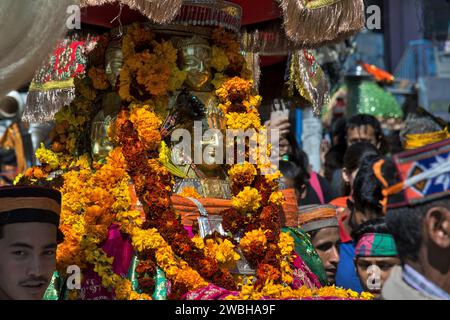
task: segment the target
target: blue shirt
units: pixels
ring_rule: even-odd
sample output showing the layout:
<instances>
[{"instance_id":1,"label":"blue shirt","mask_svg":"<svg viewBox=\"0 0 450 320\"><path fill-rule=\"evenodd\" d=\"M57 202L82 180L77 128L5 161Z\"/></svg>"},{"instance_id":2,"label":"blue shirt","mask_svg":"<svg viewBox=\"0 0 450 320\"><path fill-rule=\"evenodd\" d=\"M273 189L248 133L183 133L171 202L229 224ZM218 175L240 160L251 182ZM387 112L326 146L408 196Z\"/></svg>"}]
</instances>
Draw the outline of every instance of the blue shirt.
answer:
<instances>
[{"instance_id":1,"label":"blue shirt","mask_svg":"<svg viewBox=\"0 0 450 320\"><path fill-rule=\"evenodd\" d=\"M340 260L337 268L336 281L336 286L341 287L346 289L350 289L359 293L363 291L359 278L357 275L356 270L354 263L355 251L355 247L353 241L341 243L339 249L340 256Z\"/></svg>"}]
</instances>

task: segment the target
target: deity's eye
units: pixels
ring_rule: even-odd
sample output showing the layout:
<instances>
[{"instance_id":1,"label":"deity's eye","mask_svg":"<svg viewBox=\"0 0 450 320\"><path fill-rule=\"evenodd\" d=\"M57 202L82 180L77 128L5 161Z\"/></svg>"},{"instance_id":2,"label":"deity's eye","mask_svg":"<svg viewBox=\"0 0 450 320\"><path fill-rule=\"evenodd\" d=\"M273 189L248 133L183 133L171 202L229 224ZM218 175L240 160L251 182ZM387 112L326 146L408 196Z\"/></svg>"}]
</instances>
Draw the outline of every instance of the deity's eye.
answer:
<instances>
[{"instance_id":1,"label":"deity's eye","mask_svg":"<svg viewBox=\"0 0 450 320\"><path fill-rule=\"evenodd\" d=\"M196 58L190 57L185 60L185 65L188 66L193 67L191 66L196 66L200 63L195 59Z\"/></svg>"}]
</instances>

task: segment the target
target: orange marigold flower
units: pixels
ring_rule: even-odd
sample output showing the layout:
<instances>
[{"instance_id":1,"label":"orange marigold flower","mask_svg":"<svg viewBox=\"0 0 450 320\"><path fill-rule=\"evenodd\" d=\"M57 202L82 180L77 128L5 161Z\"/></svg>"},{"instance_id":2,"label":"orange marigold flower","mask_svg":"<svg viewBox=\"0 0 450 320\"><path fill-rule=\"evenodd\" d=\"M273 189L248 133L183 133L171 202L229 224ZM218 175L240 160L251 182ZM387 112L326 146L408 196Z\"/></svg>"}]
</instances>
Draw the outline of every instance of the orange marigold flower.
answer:
<instances>
[{"instance_id":1,"label":"orange marigold flower","mask_svg":"<svg viewBox=\"0 0 450 320\"><path fill-rule=\"evenodd\" d=\"M88 75L92 82L94 88L98 90L104 90L108 88L109 84L107 80L105 72L103 69L95 67L91 67L88 72Z\"/></svg>"}]
</instances>

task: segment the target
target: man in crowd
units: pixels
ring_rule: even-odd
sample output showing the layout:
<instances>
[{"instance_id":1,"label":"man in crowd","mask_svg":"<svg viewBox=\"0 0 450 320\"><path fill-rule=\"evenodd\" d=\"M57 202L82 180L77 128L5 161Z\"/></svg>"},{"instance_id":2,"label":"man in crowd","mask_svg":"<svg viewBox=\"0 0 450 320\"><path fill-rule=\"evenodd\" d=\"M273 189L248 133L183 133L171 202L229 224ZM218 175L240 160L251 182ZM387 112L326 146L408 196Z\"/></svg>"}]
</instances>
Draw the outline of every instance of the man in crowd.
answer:
<instances>
[{"instance_id":1,"label":"man in crowd","mask_svg":"<svg viewBox=\"0 0 450 320\"><path fill-rule=\"evenodd\" d=\"M0 192L0 300L41 300L56 269L56 249L58 241L62 241L62 233L58 230L61 201L61 195L57 190L41 187L1 187Z\"/></svg>"},{"instance_id":2,"label":"man in crowd","mask_svg":"<svg viewBox=\"0 0 450 320\"><path fill-rule=\"evenodd\" d=\"M339 232L339 227L337 218L336 207L329 205L309 205L299 207L299 224L303 230L310 235L312 244L314 247L321 260L326 272L328 284L334 284L337 270L337 266L339 262L339 245L340 241Z\"/></svg>"},{"instance_id":3,"label":"man in crowd","mask_svg":"<svg viewBox=\"0 0 450 320\"><path fill-rule=\"evenodd\" d=\"M391 275L382 289L382 298L389 300L450 300L450 138L440 142L394 156L393 161L379 162L377 176L384 186L383 193L386 197L382 202L387 206L388 210L386 219L388 227L393 234L402 266L394 268Z\"/></svg>"},{"instance_id":4,"label":"man in crowd","mask_svg":"<svg viewBox=\"0 0 450 320\"><path fill-rule=\"evenodd\" d=\"M355 143L363 141L369 142L382 152L384 154L386 153L386 149L385 140L380 123L375 117L370 115L364 114L358 114L353 116L347 121L346 130L346 141L348 147Z\"/></svg>"},{"instance_id":5,"label":"man in crowd","mask_svg":"<svg viewBox=\"0 0 450 320\"><path fill-rule=\"evenodd\" d=\"M361 286L359 278L356 273L354 265L355 251L355 242L351 235L361 224L369 220L375 219L383 216L383 209L380 203L382 196L381 192L382 188L382 184L377 179L373 171L372 164L380 158L376 155L372 155L364 158L354 181L353 190L353 197L347 201L349 214L343 214L339 220L341 241L340 252L340 260L336 277L336 285L359 292L363 290Z\"/></svg>"},{"instance_id":6,"label":"man in crowd","mask_svg":"<svg viewBox=\"0 0 450 320\"><path fill-rule=\"evenodd\" d=\"M400 264L396 247L394 240L383 218L376 219L367 221L360 225L353 235L356 244L355 253L355 263L356 271L364 291L372 293L376 299L380 297L382 287L389 276L393 267Z\"/></svg>"}]
</instances>

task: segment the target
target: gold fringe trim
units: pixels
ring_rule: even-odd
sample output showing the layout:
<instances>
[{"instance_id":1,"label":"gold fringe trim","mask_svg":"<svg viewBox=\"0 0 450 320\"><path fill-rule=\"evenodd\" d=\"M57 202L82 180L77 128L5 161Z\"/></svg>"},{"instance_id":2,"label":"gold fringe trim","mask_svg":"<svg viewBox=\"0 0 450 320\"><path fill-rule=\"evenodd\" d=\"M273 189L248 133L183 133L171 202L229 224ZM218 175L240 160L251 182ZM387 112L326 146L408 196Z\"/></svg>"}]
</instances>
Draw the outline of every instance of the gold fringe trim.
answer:
<instances>
[{"instance_id":1,"label":"gold fringe trim","mask_svg":"<svg viewBox=\"0 0 450 320\"><path fill-rule=\"evenodd\" d=\"M255 52L245 52L245 57L248 69L252 72L251 73L255 89L258 90L259 86L260 78L261 74L260 63L260 57L259 53Z\"/></svg>"},{"instance_id":2,"label":"gold fringe trim","mask_svg":"<svg viewBox=\"0 0 450 320\"><path fill-rule=\"evenodd\" d=\"M32 82L30 86L29 91L45 91L57 89L69 89L74 88L74 79L72 78L67 80L61 81L51 81L41 84L33 82Z\"/></svg>"},{"instance_id":3,"label":"gold fringe trim","mask_svg":"<svg viewBox=\"0 0 450 320\"><path fill-rule=\"evenodd\" d=\"M327 6L329 6L341 1L342 0L309 0L306 5L307 8L310 9L316 9L321 8Z\"/></svg>"},{"instance_id":4,"label":"gold fringe trim","mask_svg":"<svg viewBox=\"0 0 450 320\"><path fill-rule=\"evenodd\" d=\"M163 24L171 21L175 18L179 11L183 3L183 0L116 0L81 0L80 7L95 6L100 6L109 3L118 2L126 5L132 9L137 10L146 16L153 21L157 23Z\"/></svg>"},{"instance_id":5,"label":"gold fringe trim","mask_svg":"<svg viewBox=\"0 0 450 320\"><path fill-rule=\"evenodd\" d=\"M295 43L304 47L313 48L338 42L360 31L364 26L365 21L364 4L363 0L319 0L311 2L304 0L278 0L283 11L285 31L288 38Z\"/></svg>"}]
</instances>

